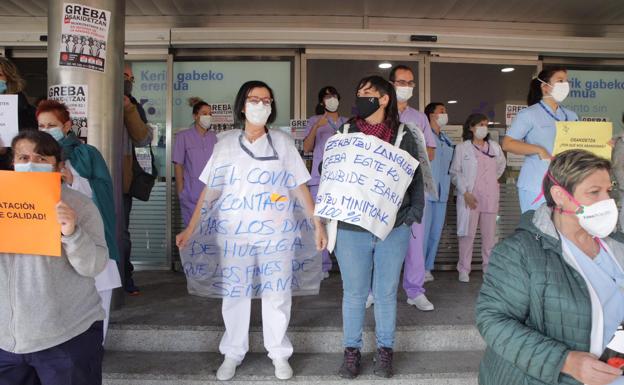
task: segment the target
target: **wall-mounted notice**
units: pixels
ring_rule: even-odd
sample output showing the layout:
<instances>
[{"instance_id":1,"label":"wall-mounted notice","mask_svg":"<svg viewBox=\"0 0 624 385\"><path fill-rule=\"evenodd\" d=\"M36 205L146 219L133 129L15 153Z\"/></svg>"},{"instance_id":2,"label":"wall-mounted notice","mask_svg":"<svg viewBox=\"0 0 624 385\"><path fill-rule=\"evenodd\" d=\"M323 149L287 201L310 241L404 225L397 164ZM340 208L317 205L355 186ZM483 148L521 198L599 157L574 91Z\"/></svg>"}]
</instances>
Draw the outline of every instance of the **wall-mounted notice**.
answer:
<instances>
[{"instance_id":1,"label":"wall-mounted notice","mask_svg":"<svg viewBox=\"0 0 624 385\"><path fill-rule=\"evenodd\" d=\"M291 119L289 123L290 129L290 133L295 142L295 145L300 153L303 155L303 142L305 138L305 128L307 125L307 119Z\"/></svg>"},{"instance_id":2,"label":"wall-mounted notice","mask_svg":"<svg viewBox=\"0 0 624 385\"><path fill-rule=\"evenodd\" d=\"M105 72L106 51L108 42L108 35L111 16L111 12L109 11L80 4L68 3L64 3L63 8L62 33L61 37L59 59L60 57L59 65L64 66L70 66Z\"/></svg>"},{"instance_id":3,"label":"wall-mounted notice","mask_svg":"<svg viewBox=\"0 0 624 385\"><path fill-rule=\"evenodd\" d=\"M88 137L88 85L73 85L54 85L49 87L48 94L48 99L55 100L65 104L69 110L72 123L72 131L79 137L85 139Z\"/></svg>"},{"instance_id":4,"label":"wall-mounted notice","mask_svg":"<svg viewBox=\"0 0 624 385\"><path fill-rule=\"evenodd\" d=\"M408 153L371 135L354 133L352 134L338 134L331 137L326 143L323 160L323 167L315 209L315 215L333 220L337 220L357 225L371 232L383 241L393 228L398 210L401 205L405 193L415 174L419 162Z\"/></svg>"},{"instance_id":5,"label":"wall-mounted notice","mask_svg":"<svg viewBox=\"0 0 624 385\"><path fill-rule=\"evenodd\" d=\"M517 115L519 111L524 110L522 109L527 108L527 105L507 104L506 107L506 125L508 128Z\"/></svg>"},{"instance_id":6,"label":"wall-mounted notice","mask_svg":"<svg viewBox=\"0 0 624 385\"><path fill-rule=\"evenodd\" d=\"M230 125L234 124L234 118L233 111L232 107L230 103L211 103L212 119L212 124Z\"/></svg>"},{"instance_id":7,"label":"wall-mounted notice","mask_svg":"<svg viewBox=\"0 0 624 385\"><path fill-rule=\"evenodd\" d=\"M12 139L18 134L19 127L18 124L18 95L0 95L0 147L10 147Z\"/></svg>"}]
</instances>

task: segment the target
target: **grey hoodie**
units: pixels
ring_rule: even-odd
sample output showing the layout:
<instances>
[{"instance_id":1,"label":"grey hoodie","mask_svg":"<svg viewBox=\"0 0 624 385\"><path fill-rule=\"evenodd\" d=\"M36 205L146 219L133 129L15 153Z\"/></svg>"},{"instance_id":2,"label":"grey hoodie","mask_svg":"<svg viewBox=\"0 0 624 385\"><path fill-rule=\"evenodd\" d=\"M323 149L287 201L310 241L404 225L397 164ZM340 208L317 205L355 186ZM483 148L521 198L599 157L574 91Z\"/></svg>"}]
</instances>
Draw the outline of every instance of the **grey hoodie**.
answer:
<instances>
[{"instance_id":1,"label":"grey hoodie","mask_svg":"<svg viewBox=\"0 0 624 385\"><path fill-rule=\"evenodd\" d=\"M108 251L105 240L102 219L96 207L89 198L80 193L63 186L61 195L63 201L76 212L76 231L69 237L62 236L62 257L56 257L0 253L0 349L19 354L35 352L59 345L86 331L93 323L104 318L104 312L95 286L94 277L105 268L108 258Z\"/></svg>"}]
</instances>

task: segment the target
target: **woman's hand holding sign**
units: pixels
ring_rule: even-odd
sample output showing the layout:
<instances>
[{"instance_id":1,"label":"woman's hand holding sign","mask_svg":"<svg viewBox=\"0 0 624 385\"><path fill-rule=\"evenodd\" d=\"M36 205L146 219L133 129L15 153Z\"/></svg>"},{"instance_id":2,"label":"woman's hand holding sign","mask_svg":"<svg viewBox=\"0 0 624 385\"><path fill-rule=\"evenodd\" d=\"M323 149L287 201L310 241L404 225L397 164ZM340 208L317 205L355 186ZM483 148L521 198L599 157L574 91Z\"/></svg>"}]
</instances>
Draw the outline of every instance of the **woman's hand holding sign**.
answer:
<instances>
[{"instance_id":1,"label":"woman's hand holding sign","mask_svg":"<svg viewBox=\"0 0 624 385\"><path fill-rule=\"evenodd\" d=\"M326 231L324 225L319 217L314 217L315 233L315 239L316 247L318 251L324 250L327 246L328 239Z\"/></svg>"},{"instance_id":2,"label":"woman's hand holding sign","mask_svg":"<svg viewBox=\"0 0 624 385\"><path fill-rule=\"evenodd\" d=\"M68 236L72 235L75 231L76 221L76 215L73 209L66 204L62 200L56 205L56 209L57 217L58 221L61 226L61 232L64 236Z\"/></svg>"}]
</instances>

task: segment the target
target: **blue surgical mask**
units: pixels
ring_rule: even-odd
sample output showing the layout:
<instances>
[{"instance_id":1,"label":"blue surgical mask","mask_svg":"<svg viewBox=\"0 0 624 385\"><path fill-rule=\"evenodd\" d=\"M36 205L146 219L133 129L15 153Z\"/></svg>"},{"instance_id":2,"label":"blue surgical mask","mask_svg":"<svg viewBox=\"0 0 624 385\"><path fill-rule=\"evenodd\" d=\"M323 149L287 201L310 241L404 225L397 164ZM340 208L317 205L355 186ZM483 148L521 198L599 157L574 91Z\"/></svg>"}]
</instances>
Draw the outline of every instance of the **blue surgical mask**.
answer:
<instances>
[{"instance_id":1,"label":"blue surgical mask","mask_svg":"<svg viewBox=\"0 0 624 385\"><path fill-rule=\"evenodd\" d=\"M35 163L30 162L26 163L14 163L14 170L17 172L54 172L54 165L47 163Z\"/></svg>"},{"instance_id":2,"label":"blue surgical mask","mask_svg":"<svg viewBox=\"0 0 624 385\"><path fill-rule=\"evenodd\" d=\"M50 127L52 128L44 129L40 129L40 131L44 132L50 135L58 142L64 138L65 136L62 130L58 127Z\"/></svg>"},{"instance_id":3,"label":"blue surgical mask","mask_svg":"<svg viewBox=\"0 0 624 385\"><path fill-rule=\"evenodd\" d=\"M7 85L5 80L0 80L0 94L4 94L5 93L7 89Z\"/></svg>"}]
</instances>

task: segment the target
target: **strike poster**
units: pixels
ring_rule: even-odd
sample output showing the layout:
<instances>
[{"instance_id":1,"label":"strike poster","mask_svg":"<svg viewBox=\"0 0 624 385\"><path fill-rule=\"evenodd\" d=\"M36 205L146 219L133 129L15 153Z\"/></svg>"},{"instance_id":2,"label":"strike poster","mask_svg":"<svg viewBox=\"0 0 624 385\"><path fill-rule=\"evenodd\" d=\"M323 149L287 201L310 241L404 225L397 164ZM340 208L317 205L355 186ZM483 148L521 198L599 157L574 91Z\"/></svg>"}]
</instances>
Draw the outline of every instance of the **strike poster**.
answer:
<instances>
[{"instance_id":1,"label":"strike poster","mask_svg":"<svg viewBox=\"0 0 624 385\"><path fill-rule=\"evenodd\" d=\"M69 66L88 69L103 72L105 71L106 53L111 15L110 11L78 4L70 3L64 3L63 8L62 33L61 37L59 59L59 65L64 66Z\"/></svg>"},{"instance_id":2,"label":"strike poster","mask_svg":"<svg viewBox=\"0 0 624 385\"><path fill-rule=\"evenodd\" d=\"M48 94L48 99L57 101L65 104L69 110L72 123L71 129L79 138L86 139L88 136L88 85L69 84L71 85L54 85L49 87Z\"/></svg>"},{"instance_id":3,"label":"strike poster","mask_svg":"<svg viewBox=\"0 0 624 385\"><path fill-rule=\"evenodd\" d=\"M12 139L18 134L18 95L0 95L0 147L10 147Z\"/></svg>"},{"instance_id":4,"label":"strike poster","mask_svg":"<svg viewBox=\"0 0 624 385\"><path fill-rule=\"evenodd\" d=\"M336 220L360 226L383 240L394 227L396 216L403 200L404 195L420 163L405 151L371 135L354 133L333 135L326 143L323 160L323 168L315 208L315 215L332 220Z\"/></svg>"},{"instance_id":5,"label":"strike poster","mask_svg":"<svg viewBox=\"0 0 624 385\"><path fill-rule=\"evenodd\" d=\"M61 233L56 214L56 205L60 201L61 189L60 173L43 172L24 172L0 171L0 234L0 252L32 255L61 256Z\"/></svg>"}]
</instances>

